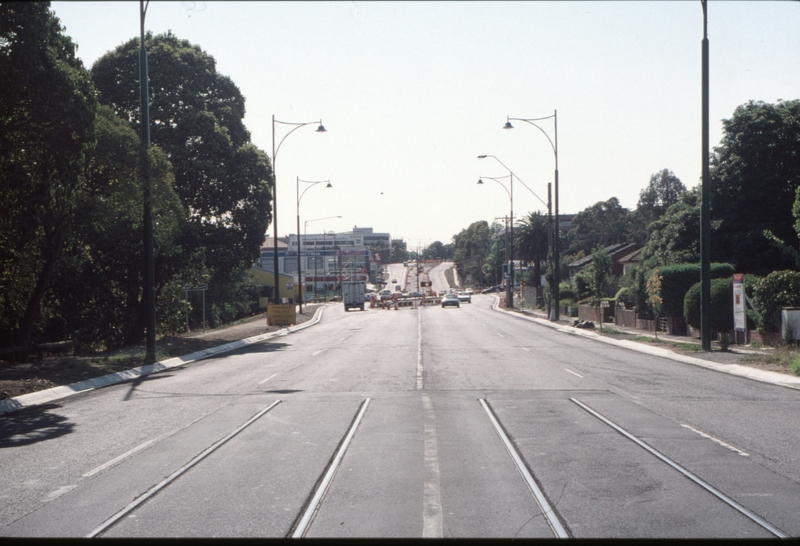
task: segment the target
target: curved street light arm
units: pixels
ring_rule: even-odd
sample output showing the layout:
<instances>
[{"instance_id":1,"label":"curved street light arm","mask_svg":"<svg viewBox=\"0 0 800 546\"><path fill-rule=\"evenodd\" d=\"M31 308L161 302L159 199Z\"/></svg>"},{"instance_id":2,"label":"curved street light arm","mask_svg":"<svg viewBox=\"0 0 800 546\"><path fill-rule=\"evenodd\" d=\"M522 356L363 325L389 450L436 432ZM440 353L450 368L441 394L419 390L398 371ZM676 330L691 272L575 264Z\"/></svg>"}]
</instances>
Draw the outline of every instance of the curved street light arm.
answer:
<instances>
[{"instance_id":1,"label":"curved street light arm","mask_svg":"<svg viewBox=\"0 0 800 546\"><path fill-rule=\"evenodd\" d=\"M556 146L553 141L547 133L539 125L533 122L554 118L555 118L555 115L553 115L540 118L515 118L507 117L507 125L503 128L510 128L514 127L510 125L510 120L518 121L522 121L527 123L535 127L542 132L549 142L554 153L557 157L557 150Z\"/></svg>"},{"instance_id":2,"label":"curved street light arm","mask_svg":"<svg viewBox=\"0 0 800 546\"><path fill-rule=\"evenodd\" d=\"M286 138L295 131L300 128L307 125L316 124L320 124L316 132L327 132L322 124L321 119L316 121L306 122L301 123L287 122L281 121L274 118L273 115L273 124L277 123L285 125L291 125L296 126L288 132L279 142L277 148L274 149L273 154L273 163L274 165L275 158L282 144Z\"/></svg>"},{"instance_id":3,"label":"curved street light arm","mask_svg":"<svg viewBox=\"0 0 800 546\"><path fill-rule=\"evenodd\" d=\"M303 180L298 178L297 180L298 184L298 189L300 182L311 184L303 190L303 192L298 194L297 203L298 207L305 193L314 186L321 183L327 183L327 188L331 188L333 187L330 182L330 180L312 181Z\"/></svg>"},{"instance_id":4,"label":"curved street light arm","mask_svg":"<svg viewBox=\"0 0 800 546\"><path fill-rule=\"evenodd\" d=\"M525 182L520 179L518 175L509 169L500 159L493 155L487 154L478 156L479 160L488 157L494 158L496 160L505 168L531 193L545 206L548 207L547 203L538 196Z\"/></svg>"}]
</instances>

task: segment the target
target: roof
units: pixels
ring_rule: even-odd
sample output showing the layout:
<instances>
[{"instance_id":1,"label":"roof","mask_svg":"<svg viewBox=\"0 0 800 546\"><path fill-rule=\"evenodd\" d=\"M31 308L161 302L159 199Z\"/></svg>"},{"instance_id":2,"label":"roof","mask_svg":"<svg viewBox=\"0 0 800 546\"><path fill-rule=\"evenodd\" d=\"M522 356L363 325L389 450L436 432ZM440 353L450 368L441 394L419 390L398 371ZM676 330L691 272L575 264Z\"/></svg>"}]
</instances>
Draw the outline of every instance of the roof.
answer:
<instances>
[{"instance_id":1,"label":"roof","mask_svg":"<svg viewBox=\"0 0 800 546\"><path fill-rule=\"evenodd\" d=\"M624 256L617 261L627 263L638 263L641 259L641 255L644 249L640 248L631 253Z\"/></svg>"},{"instance_id":2,"label":"roof","mask_svg":"<svg viewBox=\"0 0 800 546\"><path fill-rule=\"evenodd\" d=\"M264 249L271 249L275 248L274 242L274 238L270 237L265 237L264 242L261 248ZM288 248L288 243L280 238L278 240L277 248L281 249L282 248Z\"/></svg>"},{"instance_id":3,"label":"roof","mask_svg":"<svg viewBox=\"0 0 800 546\"><path fill-rule=\"evenodd\" d=\"M610 245L605 247L612 259L624 252L628 252L629 253L623 256L626 257L640 251L638 250L633 250L638 246L634 243L622 243ZM567 265L570 268L575 268L579 269L593 262L593 256L591 254ZM625 260L619 257L616 261L623 261Z\"/></svg>"}]
</instances>

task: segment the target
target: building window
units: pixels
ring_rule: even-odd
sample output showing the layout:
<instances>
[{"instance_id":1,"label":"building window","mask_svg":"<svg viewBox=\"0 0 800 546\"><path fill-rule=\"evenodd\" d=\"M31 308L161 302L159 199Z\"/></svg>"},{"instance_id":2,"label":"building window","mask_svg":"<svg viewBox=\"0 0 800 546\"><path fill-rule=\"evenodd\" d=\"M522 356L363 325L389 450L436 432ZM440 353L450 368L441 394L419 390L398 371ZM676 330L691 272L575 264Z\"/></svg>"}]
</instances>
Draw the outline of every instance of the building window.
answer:
<instances>
[{"instance_id":1,"label":"building window","mask_svg":"<svg viewBox=\"0 0 800 546\"><path fill-rule=\"evenodd\" d=\"M289 273L296 273L298 270L298 257L284 257L284 272Z\"/></svg>"}]
</instances>

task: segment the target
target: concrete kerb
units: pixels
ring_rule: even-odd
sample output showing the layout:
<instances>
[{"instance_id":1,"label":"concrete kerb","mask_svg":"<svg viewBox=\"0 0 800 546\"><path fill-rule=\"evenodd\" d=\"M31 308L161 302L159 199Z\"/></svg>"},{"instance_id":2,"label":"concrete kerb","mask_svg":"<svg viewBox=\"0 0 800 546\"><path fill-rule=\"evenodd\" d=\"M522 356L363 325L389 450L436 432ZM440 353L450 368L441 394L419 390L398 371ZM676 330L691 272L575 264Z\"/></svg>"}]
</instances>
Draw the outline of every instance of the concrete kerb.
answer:
<instances>
[{"instance_id":1,"label":"concrete kerb","mask_svg":"<svg viewBox=\"0 0 800 546\"><path fill-rule=\"evenodd\" d=\"M668 349L650 346L629 340L619 340L607 337L588 330L578 329L541 318L520 313L507 311L499 306L499 298L495 296L494 310L525 320L549 327L566 334L580 336L608 344L704 368L719 372L742 377L761 382L785 387L800 390L800 377L795 377L775 372L755 369L737 364L722 364L676 353Z\"/></svg>"},{"instance_id":2,"label":"concrete kerb","mask_svg":"<svg viewBox=\"0 0 800 546\"><path fill-rule=\"evenodd\" d=\"M269 339L297 332L314 325L320 321L324 307L320 306L316 311L312 319L299 325L217 346L183 356L172 358L152 364L130 369L75 383L26 394L13 398L0 401L0 415L29 407L47 403L81 393L128 381L232 351L250 345L263 342Z\"/></svg>"}]
</instances>

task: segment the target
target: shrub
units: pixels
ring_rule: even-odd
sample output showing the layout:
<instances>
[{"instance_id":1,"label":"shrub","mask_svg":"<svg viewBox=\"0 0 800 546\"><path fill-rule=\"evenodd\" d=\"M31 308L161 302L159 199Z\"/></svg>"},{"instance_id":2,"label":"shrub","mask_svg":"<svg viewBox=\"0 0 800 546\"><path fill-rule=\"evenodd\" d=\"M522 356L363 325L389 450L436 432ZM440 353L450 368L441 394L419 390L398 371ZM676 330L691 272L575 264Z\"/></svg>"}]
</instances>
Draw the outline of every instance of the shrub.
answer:
<instances>
[{"instance_id":1,"label":"shrub","mask_svg":"<svg viewBox=\"0 0 800 546\"><path fill-rule=\"evenodd\" d=\"M753 288L753 304L757 311L756 324L759 332L779 332L781 325L781 308L788 307L800 307L800 272L794 271L775 271L756 282Z\"/></svg>"},{"instance_id":2,"label":"shrub","mask_svg":"<svg viewBox=\"0 0 800 546\"><path fill-rule=\"evenodd\" d=\"M710 322L711 329L721 333L726 333L733 329L733 305L732 301L733 287L733 278L720 278L711 280ZM688 325L698 329L701 327L701 289L702 283L698 282L687 291L684 301L684 317ZM751 276L745 275L745 292L751 297L756 279ZM748 320L748 329L753 326L752 321Z\"/></svg>"},{"instance_id":3,"label":"shrub","mask_svg":"<svg viewBox=\"0 0 800 546\"><path fill-rule=\"evenodd\" d=\"M684 315L684 300L689 289L696 283L700 282L700 264L677 264L657 268L662 276L660 296L661 296L661 315L669 317L680 317ZM726 277L731 278L735 270L732 264L714 263L711 266L711 279L717 279ZM642 274L643 285L640 289L637 282L637 290L645 289L644 299L646 296L646 282L652 275L652 270ZM641 303L637 293L637 302Z\"/></svg>"},{"instance_id":4,"label":"shrub","mask_svg":"<svg viewBox=\"0 0 800 546\"><path fill-rule=\"evenodd\" d=\"M619 289L614 298L615 304L624 304L625 309L634 309L636 301L635 296L635 291L630 287L624 287Z\"/></svg>"}]
</instances>

